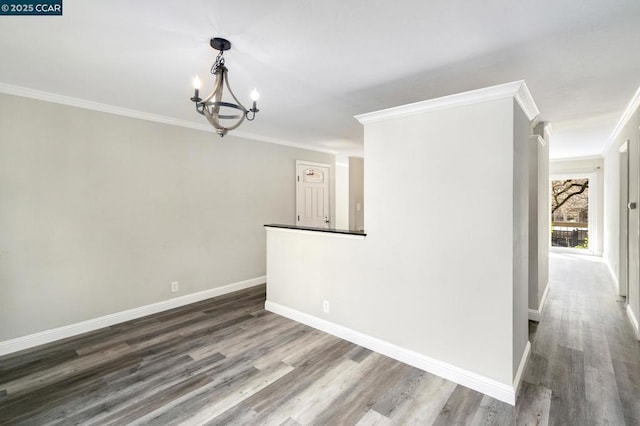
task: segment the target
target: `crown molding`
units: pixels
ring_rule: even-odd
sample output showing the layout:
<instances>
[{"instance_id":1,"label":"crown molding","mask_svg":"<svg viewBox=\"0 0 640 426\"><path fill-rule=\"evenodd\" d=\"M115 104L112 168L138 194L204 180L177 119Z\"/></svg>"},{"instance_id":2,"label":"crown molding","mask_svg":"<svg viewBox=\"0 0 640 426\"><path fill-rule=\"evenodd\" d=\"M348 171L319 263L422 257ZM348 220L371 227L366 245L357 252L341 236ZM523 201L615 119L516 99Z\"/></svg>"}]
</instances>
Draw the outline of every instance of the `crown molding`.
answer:
<instances>
[{"instance_id":1,"label":"crown molding","mask_svg":"<svg viewBox=\"0 0 640 426\"><path fill-rule=\"evenodd\" d=\"M572 157L568 157L550 158L550 162L553 163L565 162L576 161L599 161L603 160L603 157L599 155L595 155L597 156L592 156Z\"/></svg>"},{"instance_id":2,"label":"crown molding","mask_svg":"<svg viewBox=\"0 0 640 426\"><path fill-rule=\"evenodd\" d=\"M8 84L0 82L0 93L28 98L75 107L122 116L203 131L210 133L215 133L215 130L208 124L179 119L116 106L63 95ZM235 137L307 150L326 153L335 155L337 151L310 146L281 139L269 137L241 131L235 131L228 137Z\"/></svg>"},{"instance_id":3,"label":"crown molding","mask_svg":"<svg viewBox=\"0 0 640 426\"><path fill-rule=\"evenodd\" d=\"M605 156L607 152L620 134L622 130L627 124L634 113L640 105L640 86L638 88L633 96L613 130L611 134L605 143L601 154Z\"/></svg>"},{"instance_id":4,"label":"crown molding","mask_svg":"<svg viewBox=\"0 0 640 426\"><path fill-rule=\"evenodd\" d=\"M514 96L515 99L518 103L529 120L532 121L539 117L540 113L534 100L531 94L529 89L524 80L523 80L512 83L507 84L519 84L519 87L517 91ZM498 85L493 87L499 87Z\"/></svg>"},{"instance_id":5,"label":"crown molding","mask_svg":"<svg viewBox=\"0 0 640 426\"><path fill-rule=\"evenodd\" d=\"M145 112L82 99L23 87L0 83L0 93L2 93L70 106L96 111L161 123L199 130L213 133L213 129L203 123L198 123Z\"/></svg>"},{"instance_id":6,"label":"crown molding","mask_svg":"<svg viewBox=\"0 0 640 426\"><path fill-rule=\"evenodd\" d=\"M230 133L226 136L232 137L236 137L267 143L285 146L295 148L330 154L334 155L338 154L338 151L323 148L315 147L299 143L297 143L282 139L269 137L247 132L239 131L234 130L233 133ZM209 131L214 132L213 127L211 130L207 129Z\"/></svg>"},{"instance_id":7,"label":"crown molding","mask_svg":"<svg viewBox=\"0 0 640 426\"><path fill-rule=\"evenodd\" d=\"M365 124L414 115L422 113L469 105L494 100L512 97L516 100L529 120L533 120L539 115L539 111L524 80L513 82L470 91L446 96L395 107L354 116L361 124Z\"/></svg>"}]
</instances>

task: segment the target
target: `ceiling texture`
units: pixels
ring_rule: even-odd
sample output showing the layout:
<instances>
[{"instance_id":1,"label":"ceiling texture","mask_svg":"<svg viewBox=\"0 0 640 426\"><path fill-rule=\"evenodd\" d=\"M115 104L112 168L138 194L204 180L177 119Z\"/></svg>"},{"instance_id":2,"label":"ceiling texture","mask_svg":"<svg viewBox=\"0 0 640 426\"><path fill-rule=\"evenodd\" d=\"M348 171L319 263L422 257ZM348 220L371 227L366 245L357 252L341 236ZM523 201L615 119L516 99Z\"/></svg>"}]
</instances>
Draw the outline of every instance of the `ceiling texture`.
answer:
<instances>
[{"instance_id":1,"label":"ceiling texture","mask_svg":"<svg viewBox=\"0 0 640 426\"><path fill-rule=\"evenodd\" d=\"M148 113L208 126L189 99L193 94L191 83L197 73L203 82L202 94L209 93L213 79L208 73L217 52L208 47L211 36L225 37L232 42L232 49L225 53L231 86L241 102L250 105L249 93L255 86L261 93L256 121L247 122L231 134L352 155L362 152L363 130L353 115L517 80L525 80L541 112L540 119L552 122L551 158L598 156L640 83L640 0L542 0L535 2L520 0L400 0L395 2L367 0L310 0L240 1L64 0L62 17L22 16L0 16L0 82L5 88L17 86Z\"/></svg>"}]
</instances>

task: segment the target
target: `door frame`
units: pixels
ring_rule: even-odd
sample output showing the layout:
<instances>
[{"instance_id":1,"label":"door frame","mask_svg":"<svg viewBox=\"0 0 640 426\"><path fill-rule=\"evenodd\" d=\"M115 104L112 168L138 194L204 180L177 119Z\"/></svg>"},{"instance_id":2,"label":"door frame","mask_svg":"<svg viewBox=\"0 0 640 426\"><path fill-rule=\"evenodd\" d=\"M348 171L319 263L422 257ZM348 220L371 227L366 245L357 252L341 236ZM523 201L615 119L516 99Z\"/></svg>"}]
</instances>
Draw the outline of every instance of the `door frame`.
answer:
<instances>
[{"instance_id":1,"label":"door frame","mask_svg":"<svg viewBox=\"0 0 640 426\"><path fill-rule=\"evenodd\" d=\"M619 158L619 183L620 187L619 200L619 207L620 211L619 220L619 255L617 268L618 276L618 294L627 298L629 287L629 260L628 256L629 232L629 212L628 208L629 196L629 159L628 150L629 140L626 140L619 148L620 155ZM627 299L626 304L629 304Z\"/></svg>"},{"instance_id":2,"label":"door frame","mask_svg":"<svg viewBox=\"0 0 640 426\"><path fill-rule=\"evenodd\" d=\"M329 172L328 181L327 183L328 187L328 203L327 210L329 213L329 228L333 227L333 223L332 194L333 166L331 164L315 162L303 160L295 160L295 203L294 222L297 226L298 222L297 218L299 214L298 207L298 198L299 194L300 180L298 174L298 169L300 164L308 165L316 167L323 167L328 168Z\"/></svg>"}]
</instances>

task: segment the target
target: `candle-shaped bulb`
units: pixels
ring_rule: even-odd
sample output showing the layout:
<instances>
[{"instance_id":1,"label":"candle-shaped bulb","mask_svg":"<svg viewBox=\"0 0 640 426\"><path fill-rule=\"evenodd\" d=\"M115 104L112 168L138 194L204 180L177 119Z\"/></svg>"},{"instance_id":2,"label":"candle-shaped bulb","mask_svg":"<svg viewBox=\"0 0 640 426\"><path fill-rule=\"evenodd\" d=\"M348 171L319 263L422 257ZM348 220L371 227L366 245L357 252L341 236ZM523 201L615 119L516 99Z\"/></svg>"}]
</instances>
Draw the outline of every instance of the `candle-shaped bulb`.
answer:
<instances>
[{"instance_id":1,"label":"candle-shaped bulb","mask_svg":"<svg viewBox=\"0 0 640 426\"><path fill-rule=\"evenodd\" d=\"M251 93L251 97L252 101L256 102L259 98L259 94L256 88L255 90L255 87Z\"/></svg>"},{"instance_id":2,"label":"candle-shaped bulb","mask_svg":"<svg viewBox=\"0 0 640 426\"><path fill-rule=\"evenodd\" d=\"M201 86L201 82L198 76L196 74L195 78L194 76L193 85L196 90L199 90Z\"/></svg>"}]
</instances>

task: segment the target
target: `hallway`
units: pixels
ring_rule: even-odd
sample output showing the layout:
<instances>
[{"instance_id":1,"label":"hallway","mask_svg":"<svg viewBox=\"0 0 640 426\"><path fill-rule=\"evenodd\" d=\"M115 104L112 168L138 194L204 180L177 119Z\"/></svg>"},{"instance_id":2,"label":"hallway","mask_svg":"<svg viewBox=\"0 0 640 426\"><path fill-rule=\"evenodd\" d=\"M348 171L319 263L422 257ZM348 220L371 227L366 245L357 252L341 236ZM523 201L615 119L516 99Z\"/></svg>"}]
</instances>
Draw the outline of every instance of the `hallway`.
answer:
<instances>
[{"instance_id":1,"label":"hallway","mask_svg":"<svg viewBox=\"0 0 640 426\"><path fill-rule=\"evenodd\" d=\"M527 411L537 406L537 412L543 414L540 420L544 425L547 408L549 415L549 424L591 425L595 424L640 425L640 344L636 339L625 313L623 299L617 297L615 287L606 265L600 258L568 254L550 253L550 289L541 322L537 325L530 323L531 357L524 376L518 406ZM525 416L518 415L518 424L525 424Z\"/></svg>"}]
</instances>

